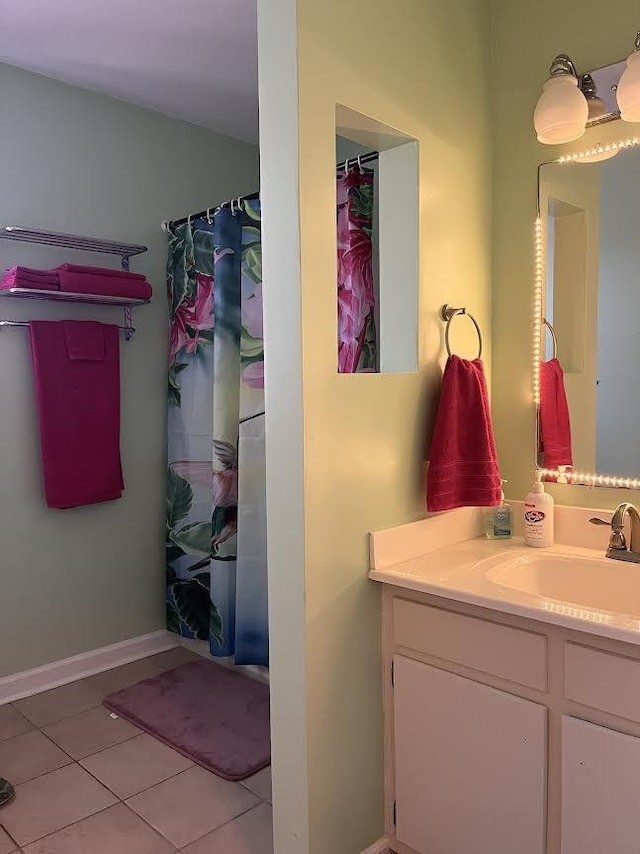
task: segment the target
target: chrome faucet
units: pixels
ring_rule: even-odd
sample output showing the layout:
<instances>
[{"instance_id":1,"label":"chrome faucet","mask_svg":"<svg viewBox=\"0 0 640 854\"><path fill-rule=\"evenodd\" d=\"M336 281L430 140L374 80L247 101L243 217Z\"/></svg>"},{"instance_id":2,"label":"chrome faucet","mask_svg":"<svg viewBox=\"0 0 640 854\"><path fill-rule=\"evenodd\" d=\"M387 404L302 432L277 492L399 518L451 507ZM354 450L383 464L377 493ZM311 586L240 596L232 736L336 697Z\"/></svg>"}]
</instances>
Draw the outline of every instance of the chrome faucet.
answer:
<instances>
[{"instance_id":1,"label":"chrome faucet","mask_svg":"<svg viewBox=\"0 0 640 854\"><path fill-rule=\"evenodd\" d=\"M629 502L623 502L616 508L610 522L596 517L589 519L592 524L610 526L611 532L606 557L618 560L640 563L640 515L637 508ZM625 518L628 514L630 521L630 541L628 547L624 531Z\"/></svg>"}]
</instances>

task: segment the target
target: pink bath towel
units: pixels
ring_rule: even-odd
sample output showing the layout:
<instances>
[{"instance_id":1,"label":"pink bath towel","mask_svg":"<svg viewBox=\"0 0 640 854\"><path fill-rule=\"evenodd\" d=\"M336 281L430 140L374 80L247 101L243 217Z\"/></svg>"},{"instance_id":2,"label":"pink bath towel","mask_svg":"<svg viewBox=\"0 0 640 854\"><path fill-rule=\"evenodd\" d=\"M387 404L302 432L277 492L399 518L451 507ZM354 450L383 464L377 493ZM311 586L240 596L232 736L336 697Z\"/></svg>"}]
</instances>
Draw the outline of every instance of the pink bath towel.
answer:
<instances>
[{"instance_id":1,"label":"pink bath towel","mask_svg":"<svg viewBox=\"0 0 640 854\"><path fill-rule=\"evenodd\" d=\"M86 265L78 265L67 263L59 265L54 272L61 271L95 275L102 275L110 277L115 277L133 280L144 280L145 276L143 274L120 269L108 268Z\"/></svg>"},{"instance_id":2,"label":"pink bath towel","mask_svg":"<svg viewBox=\"0 0 640 854\"><path fill-rule=\"evenodd\" d=\"M39 419L44 486L47 505L52 508L61 509L113 500L121 497L124 486L120 458L120 415L119 338L118 327L90 321L30 321L30 338L36 400Z\"/></svg>"},{"instance_id":3,"label":"pink bath towel","mask_svg":"<svg viewBox=\"0 0 640 854\"><path fill-rule=\"evenodd\" d=\"M77 272L60 268L58 272L60 283L60 290L64 292L109 296L137 299L150 299L152 291L150 286L144 277L136 277L128 278L117 275L110 276L99 273Z\"/></svg>"},{"instance_id":4,"label":"pink bath towel","mask_svg":"<svg viewBox=\"0 0 640 854\"><path fill-rule=\"evenodd\" d=\"M6 271L0 281L0 289L19 288L24 288L48 290L59 290L59 277L56 271L39 270L18 266Z\"/></svg>"},{"instance_id":5,"label":"pink bath towel","mask_svg":"<svg viewBox=\"0 0 640 854\"><path fill-rule=\"evenodd\" d=\"M446 363L430 454L427 481L427 510L440 511L466 506L495 506L501 503L501 482L487 390L482 361L478 359L471 361L452 355Z\"/></svg>"}]
</instances>

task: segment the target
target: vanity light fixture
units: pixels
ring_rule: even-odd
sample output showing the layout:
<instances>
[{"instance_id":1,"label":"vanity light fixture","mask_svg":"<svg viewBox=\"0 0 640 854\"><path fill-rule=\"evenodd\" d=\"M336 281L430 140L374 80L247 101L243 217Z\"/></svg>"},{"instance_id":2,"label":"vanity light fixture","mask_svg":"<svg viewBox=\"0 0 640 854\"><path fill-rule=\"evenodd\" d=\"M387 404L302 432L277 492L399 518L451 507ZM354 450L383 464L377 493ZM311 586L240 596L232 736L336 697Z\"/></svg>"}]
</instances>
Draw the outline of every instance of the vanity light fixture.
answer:
<instances>
[{"instance_id":1,"label":"vanity light fixture","mask_svg":"<svg viewBox=\"0 0 640 854\"><path fill-rule=\"evenodd\" d=\"M627 66L620 79L617 89L617 100L622 120L629 122L640 122L640 30L635 38L635 48L626 61Z\"/></svg>"},{"instance_id":2,"label":"vanity light fixture","mask_svg":"<svg viewBox=\"0 0 640 854\"><path fill-rule=\"evenodd\" d=\"M579 78L572 60L565 54L560 54L554 58L550 68L550 75L543 85L543 91L536 105L534 116L534 123L538 140L544 144L560 144L570 142L579 138L584 134L589 116L589 106L586 97L579 85Z\"/></svg>"},{"instance_id":3,"label":"vanity light fixture","mask_svg":"<svg viewBox=\"0 0 640 854\"><path fill-rule=\"evenodd\" d=\"M640 122L640 30L635 38L635 48L625 62L618 62L580 75L568 54L557 54L551 65L549 78L545 81L542 93L535 108L534 123L538 140L544 144L561 144L571 142L581 137L586 128L620 118L628 122Z\"/></svg>"}]
</instances>

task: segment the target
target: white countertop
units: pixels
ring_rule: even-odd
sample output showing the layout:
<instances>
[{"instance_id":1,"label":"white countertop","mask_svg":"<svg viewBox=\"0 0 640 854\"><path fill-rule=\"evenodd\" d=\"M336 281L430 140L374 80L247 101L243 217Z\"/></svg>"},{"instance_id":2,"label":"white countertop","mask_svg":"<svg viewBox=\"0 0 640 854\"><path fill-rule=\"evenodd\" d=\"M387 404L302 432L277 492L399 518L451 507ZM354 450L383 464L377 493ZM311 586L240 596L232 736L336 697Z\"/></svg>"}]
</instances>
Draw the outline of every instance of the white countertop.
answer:
<instances>
[{"instance_id":1,"label":"white countertop","mask_svg":"<svg viewBox=\"0 0 640 854\"><path fill-rule=\"evenodd\" d=\"M525 546L522 539L494 540L475 538L453 545L437 549L418 557L370 571L370 579L398 587L430 594L447 599L483 607L618 640L640 645L640 565L606 559L602 551L560 544L550 549L532 549ZM582 559L582 566L596 567L601 590L604 570L606 582L616 586L616 572L621 587L624 580L623 602L628 603L631 614L594 607L599 595L588 588L589 568L585 569L585 595L576 595L577 602L568 601L573 598L571 589L563 598L551 598L532 592L523 592L500 582L499 564L502 558L530 558L532 554L563 558L568 566L572 558ZM573 573L573 577L582 569L578 565ZM637 597L634 591L637 577ZM580 579L577 586L582 587Z\"/></svg>"}]
</instances>

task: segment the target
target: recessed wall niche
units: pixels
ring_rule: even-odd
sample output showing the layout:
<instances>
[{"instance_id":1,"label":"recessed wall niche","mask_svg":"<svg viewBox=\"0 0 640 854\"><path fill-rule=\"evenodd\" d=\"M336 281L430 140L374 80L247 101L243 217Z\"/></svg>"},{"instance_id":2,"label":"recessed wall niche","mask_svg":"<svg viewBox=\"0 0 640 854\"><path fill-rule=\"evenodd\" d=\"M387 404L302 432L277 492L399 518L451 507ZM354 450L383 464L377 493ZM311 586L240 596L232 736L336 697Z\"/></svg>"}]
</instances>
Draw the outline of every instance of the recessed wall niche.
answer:
<instances>
[{"instance_id":1,"label":"recessed wall niche","mask_svg":"<svg viewBox=\"0 0 640 854\"><path fill-rule=\"evenodd\" d=\"M418 240L419 182L418 143L416 139L342 105L336 105L337 274L337 369L339 373L383 373L416 372L418 365Z\"/></svg>"}]
</instances>

